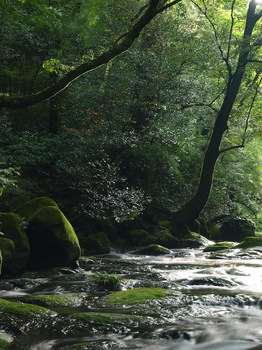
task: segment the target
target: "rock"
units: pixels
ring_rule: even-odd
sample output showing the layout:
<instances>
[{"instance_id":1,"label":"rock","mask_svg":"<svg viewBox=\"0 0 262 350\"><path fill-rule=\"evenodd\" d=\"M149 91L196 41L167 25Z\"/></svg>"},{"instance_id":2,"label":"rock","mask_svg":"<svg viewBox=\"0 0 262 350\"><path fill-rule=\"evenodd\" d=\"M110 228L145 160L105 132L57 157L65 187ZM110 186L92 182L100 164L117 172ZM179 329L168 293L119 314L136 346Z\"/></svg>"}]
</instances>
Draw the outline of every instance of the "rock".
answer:
<instances>
[{"instance_id":1,"label":"rock","mask_svg":"<svg viewBox=\"0 0 262 350\"><path fill-rule=\"evenodd\" d=\"M193 232L190 232L192 233L188 233L185 237L183 237L180 242L182 248L197 248L206 245L211 244L211 240L210 242L208 239L201 235L197 233Z\"/></svg>"},{"instance_id":2,"label":"rock","mask_svg":"<svg viewBox=\"0 0 262 350\"><path fill-rule=\"evenodd\" d=\"M208 230L209 234L209 238L212 240L216 241L221 239L221 231L219 227L215 224L211 224L211 225Z\"/></svg>"},{"instance_id":3,"label":"rock","mask_svg":"<svg viewBox=\"0 0 262 350\"><path fill-rule=\"evenodd\" d=\"M67 266L75 262L80 257L80 248L78 239L73 228L62 212L61 212L57 206L47 206L36 210L29 220L29 225L27 231L28 236L31 248L31 255L28 263L28 267L34 269L48 269L54 267Z\"/></svg>"},{"instance_id":4,"label":"rock","mask_svg":"<svg viewBox=\"0 0 262 350\"><path fill-rule=\"evenodd\" d=\"M105 301L106 305L117 304L129 305L148 302L148 301L152 300L159 299L166 297L172 292L168 290L161 288L133 288L135 289L130 289L123 291L115 292L111 294L107 297Z\"/></svg>"},{"instance_id":5,"label":"rock","mask_svg":"<svg viewBox=\"0 0 262 350\"><path fill-rule=\"evenodd\" d=\"M242 248L246 249L247 248L251 248L259 246L262 246L262 237L246 237L242 242L235 246L235 248Z\"/></svg>"},{"instance_id":6,"label":"rock","mask_svg":"<svg viewBox=\"0 0 262 350\"><path fill-rule=\"evenodd\" d=\"M58 208L58 206L55 201L48 197L44 197L46 196L37 198L25 203L19 207L15 210L15 213L19 215L25 220L28 222L29 222L32 217L37 210L44 207L54 206L54 207Z\"/></svg>"},{"instance_id":7,"label":"rock","mask_svg":"<svg viewBox=\"0 0 262 350\"><path fill-rule=\"evenodd\" d=\"M132 324L135 322L147 321L149 317L145 317L136 315L114 314L116 313L102 313L88 312L85 312L81 313L77 313L70 317L74 320L79 320L85 323L90 323L103 324L101 325L108 324L121 324L126 325L131 323Z\"/></svg>"},{"instance_id":8,"label":"rock","mask_svg":"<svg viewBox=\"0 0 262 350\"><path fill-rule=\"evenodd\" d=\"M92 255L105 254L110 252L110 242L104 232L97 232L99 233L92 234L86 237L80 236L80 242L85 255Z\"/></svg>"},{"instance_id":9,"label":"rock","mask_svg":"<svg viewBox=\"0 0 262 350\"><path fill-rule=\"evenodd\" d=\"M46 314L51 312L48 309L38 306L30 304L19 302L14 302L3 299L0 299L0 312L17 316L21 316L30 319L31 317Z\"/></svg>"},{"instance_id":10,"label":"rock","mask_svg":"<svg viewBox=\"0 0 262 350\"><path fill-rule=\"evenodd\" d=\"M28 300L30 303L39 305L41 306L50 308L51 307L78 307L82 305L86 295L85 293L67 293L63 294L43 295L38 295L30 297Z\"/></svg>"},{"instance_id":11,"label":"rock","mask_svg":"<svg viewBox=\"0 0 262 350\"><path fill-rule=\"evenodd\" d=\"M169 229L162 227L157 227L152 234L150 234L146 237L145 241L146 245L155 244L157 244L170 249L177 248L179 245L179 241L177 237L173 236L169 230Z\"/></svg>"},{"instance_id":12,"label":"rock","mask_svg":"<svg viewBox=\"0 0 262 350\"><path fill-rule=\"evenodd\" d=\"M203 236L207 238L209 238L209 234L207 226L206 221L203 217L199 217L198 220L200 224L200 229L199 233Z\"/></svg>"},{"instance_id":13,"label":"rock","mask_svg":"<svg viewBox=\"0 0 262 350\"><path fill-rule=\"evenodd\" d=\"M204 252L213 252L223 250L230 248L234 248L235 246L236 245L232 242L219 242L217 243L216 243L212 245L210 245L204 248Z\"/></svg>"},{"instance_id":14,"label":"rock","mask_svg":"<svg viewBox=\"0 0 262 350\"><path fill-rule=\"evenodd\" d=\"M237 217L232 217L225 220L221 227L221 233L222 239L229 240L227 241L232 241L241 242L247 237L255 236L255 225L253 221L245 218Z\"/></svg>"},{"instance_id":15,"label":"rock","mask_svg":"<svg viewBox=\"0 0 262 350\"><path fill-rule=\"evenodd\" d=\"M14 242L10 239L4 237L0 237L0 249L2 257L2 272L3 274L14 273L12 272L14 271L10 270L10 266L14 265L14 263L12 261L14 257L15 253L15 246Z\"/></svg>"},{"instance_id":16,"label":"rock","mask_svg":"<svg viewBox=\"0 0 262 350\"><path fill-rule=\"evenodd\" d=\"M133 254L142 255L149 255L156 256L168 254L173 253L170 250L162 246L155 244L151 244L153 245L149 245L149 246L134 252L133 253Z\"/></svg>"},{"instance_id":17,"label":"rock","mask_svg":"<svg viewBox=\"0 0 262 350\"><path fill-rule=\"evenodd\" d=\"M16 274L22 271L26 266L29 258L30 252L30 247L28 238L23 228L22 224L22 220L20 216L16 214L12 213L0 213L0 221L1 229L4 234L4 237L9 239L13 241L15 247L15 251L13 256L9 264L5 267L8 273ZM12 249L9 242L9 256L10 256ZM7 246L7 242L5 242L5 246Z\"/></svg>"},{"instance_id":18,"label":"rock","mask_svg":"<svg viewBox=\"0 0 262 350\"><path fill-rule=\"evenodd\" d=\"M143 229L134 229L127 231L127 235L129 244L139 247L140 246L144 246L148 244L147 241L148 243L149 232Z\"/></svg>"}]
</instances>

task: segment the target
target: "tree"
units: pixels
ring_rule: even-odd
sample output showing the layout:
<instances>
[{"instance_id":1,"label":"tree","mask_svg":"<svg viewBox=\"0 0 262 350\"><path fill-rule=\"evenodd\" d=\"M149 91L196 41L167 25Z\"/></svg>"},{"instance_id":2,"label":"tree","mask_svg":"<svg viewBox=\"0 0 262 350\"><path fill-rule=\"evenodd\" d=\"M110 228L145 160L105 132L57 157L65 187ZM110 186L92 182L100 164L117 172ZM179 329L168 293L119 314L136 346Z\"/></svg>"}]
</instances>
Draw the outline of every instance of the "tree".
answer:
<instances>
[{"instance_id":1,"label":"tree","mask_svg":"<svg viewBox=\"0 0 262 350\"><path fill-rule=\"evenodd\" d=\"M233 0L231 10L231 27L229 33L227 49L225 53L218 41L216 29L207 11L205 2L203 0L204 8L197 6L213 27L219 49L223 60L227 67L228 74L226 87L222 104L217 114L211 137L207 147L201 172L199 184L196 192L192 199L187 202L180 210L173 214L173 222L178 225L187 223L197 218L203 209L208 199L212 185L215 166L218 158L221 153L225 151L220 149L222 138L225 132L228 128L228 120L241 85L246 68L248 63L257 61L251 58L261 45L261 37L252 43L252 34L256 24L262 18L262 9L257 13L257 1L251 0L248 7L244 32L239 48L238 58L236 67L233 67L230 62L230 58L232 41L232 36L234 24L234 12L235 0Z\"/></svg>"},{"instance_id":2,"label":"tree","mask_svg":"<svg viewBox=\"0 0 262 350\"><path fill-rule=\"evenodd\" d=\"M28 107L51 98L63 90L75 80L85 74L94 70L103 65L108 63L116 57L127 51L133 44L143 29L152 19L165 10L180 2L181 0L168 1L164 0L150 0L148 3L138 10L134 17L129 31L119 36L112 47L93 59L85 62L65 74L60 80L41 91L37 93L22 97L12 96L0 96L0 108L3 107L16 109Z\"/></svg>"}]
</instances>

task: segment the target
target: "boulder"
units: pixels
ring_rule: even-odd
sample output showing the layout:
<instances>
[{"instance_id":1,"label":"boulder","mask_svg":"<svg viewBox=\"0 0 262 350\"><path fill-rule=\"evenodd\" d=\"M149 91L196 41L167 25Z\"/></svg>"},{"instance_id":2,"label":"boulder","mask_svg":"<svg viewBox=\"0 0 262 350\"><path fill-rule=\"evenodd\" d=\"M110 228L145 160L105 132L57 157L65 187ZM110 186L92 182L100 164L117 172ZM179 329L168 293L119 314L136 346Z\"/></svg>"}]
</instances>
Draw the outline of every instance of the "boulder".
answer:
<instances>
[{"instance_id":1,"label":"boulder","mask_svg":"<svg viewBox=\"0 0 262 350\"><path fill-rule=\"evenodd\" d=\"M62 266L67 266L74 263L80 257L80 248L78 239L72 226L64 215L56 205L49 206L45 206L34 211L33 207L29 212L29 203L27 203L28 213L30 212L29 221L27 232L31 248L31 255L28 263L28 267L34 269L45 269ZM31 201L32 207L36 202Z\"/></svg>"},{"instance_id":2,"label":"boulder","mask_svg":"<svg viewBox=\"0 0 262 350\"><path fill-rule=\"evenodd\" d=\"M208 227L209 237L210 239L216 241L221 239L221 231L219 227L215 224L213 224L215 223L211 224L209 228Z\"/></svg>"},{"instance_id":3,"label":"boulder","mask_svg":"<svg viewBox=\"0 0 262 350\"><path fill-rule=\"evenodd\" d=\"M228 241L224 242L219 242L212 245L207 246L204 248L204 252L212 252L228 249L230 248L234 248L235 246L236 245L232 242L227 242Z\"/></svg>"},{"instance_id":4,"label":"boulder","mask_svg":"<svg viewBox=\"0 0 262 350\"><path fill-rule=\"evenodd\" d=\"M251 248L255 247L262 246L262 237L246 237L242 242L235 246L235 248L245 248L243 249Z\"/></svg>"},{"instance_id":5,"label":"boulder","mask_svg":"<svg viewBox=\"0 0 262 350\"><path fill-rule=\"evenodd\" d=\"M192 232L190 233L189 233L184 237L181 239L180 244L182 248L197 248L206 245L211 244L211 240L210 242L208 239L198 233Z\"/></svg>"},{"instance_id":6,"label":"boulder","mask_svg":"<svg viewBox=\"0 0 262 350\"><path fill-rule=\"evenodd\" d=\"M15 264L15 262L13 260L15 253L15 245L13 241L9 239L4 237L0 237L0 249L2 256L2 272L3 274L7 274L19 272L19 268L16 272L12 269L10 269L10 267L12 268Z\"/></svg>"},{"instance_id":7,"label":"boulder","mask_svg":"<svg viewBox=\"0 0 262 350\"><path fill-rule=\"evenodd\" d=\"M140 255L159 256L160 255L171 254L172 252L172 251L166 248L156 244L152 244L142 249L138 250L134 252L133 253L133 254Z\"/></svg>"},{"instance_id":8,"label":"boulder","mask_svg":"<svg viewBox=\"0 0 262 350\"><path fill-rule=\"evenodd\" d=\"M172 235L168 228L162 227L156 227L156 228L153 233L148 235L145 240L146 245L155 244L157 244L170 249L176 248L179 246L179 242L178 238Z\"/></svg>"},{"instance_id":9,"label":"boulder","mask_svg":"<svg viewBox=\"0 0 262 350\"><path fill-rule=\"evenodd\" d=\"M22 221L21 217L19 215L12 213L0 213L0 226L5 238L7 238L13 241L15 247L15 251L13 256L8 265L7 272L15 274L21 272L26 266L29 259L30 251L30 247L28 238L23 228ZM12 249L9 241L9 256ZM5 246L8 244L5 240ZM3 256L6 253L2 252ZM1 242L4 244L4 241Z\"/></svg>"},{"instance_id":10,"label":"boulder","mask_svg":"<svg viewBox=\"0 0 262 350\"><path fill-rule=\"evenodd\" d=\"M42 196L44 197L39 197L30 201L25 203L16 209L14 212L22 217L25 221L29 222L29 221L37 210L44 207L48 207L53 206L57 208L58 208L58 206L55 201L48 197Z\"/></svg>"},{"instance_id":11,"label":"boulder","mask_svg":"<svg viewBox=\"0 0 262 350\"><path fill-rule=\"evenodd\" d=\"M85 255L90 255L105 254L110 252L110 242L104 232L97 232L99 233L92 234L86 237L82 237L80 236L81 247L84 251Z\"/></svg>"},{"instance_id":12,"label":"boulder","mask_svg":"<svg viewBox=\"0 0 262 350\"><path fill-rule=\"evenodd\" d=\"M226 219L222 225L221 228L221 235L223 240L240 242L242 241L247 237L255 236L255 224L252 220L240 217L231 217L227 219Z\"/></svg>"}]
</instances>

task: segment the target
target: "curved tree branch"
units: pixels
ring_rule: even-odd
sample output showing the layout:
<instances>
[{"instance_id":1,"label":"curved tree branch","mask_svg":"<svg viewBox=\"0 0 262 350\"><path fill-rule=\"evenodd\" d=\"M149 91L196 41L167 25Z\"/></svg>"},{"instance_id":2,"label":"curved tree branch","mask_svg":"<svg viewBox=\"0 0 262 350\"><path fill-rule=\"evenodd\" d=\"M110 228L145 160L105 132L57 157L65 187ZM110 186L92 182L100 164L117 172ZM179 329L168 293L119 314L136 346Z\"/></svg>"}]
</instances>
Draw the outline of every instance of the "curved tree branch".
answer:
<instances>
[{"instance_id":1,"label":"curved tree branch","mask_svg":"<svg viewBox=\"0 0 262 350\"><path fill-rule=\"evenodd\" d=\"M86 62L65 74L58 82L48 87L41 91L31 95L22 97L10 96L0 96L0 108L2 107L14 109L24 108L46 100L56 95L65 89L74 81L83 75L96 69L112 60L130 49L133 44L138 37L140 33L152 19L169 7L181 2L183 0L176 0L164 6L158 7L164 3L160 0L150 0L146 10L140 17L141 9L136 17L138 18L129 31L117 41L113 48L108 50L93 60Z\"/></svg>"}]
</instances>

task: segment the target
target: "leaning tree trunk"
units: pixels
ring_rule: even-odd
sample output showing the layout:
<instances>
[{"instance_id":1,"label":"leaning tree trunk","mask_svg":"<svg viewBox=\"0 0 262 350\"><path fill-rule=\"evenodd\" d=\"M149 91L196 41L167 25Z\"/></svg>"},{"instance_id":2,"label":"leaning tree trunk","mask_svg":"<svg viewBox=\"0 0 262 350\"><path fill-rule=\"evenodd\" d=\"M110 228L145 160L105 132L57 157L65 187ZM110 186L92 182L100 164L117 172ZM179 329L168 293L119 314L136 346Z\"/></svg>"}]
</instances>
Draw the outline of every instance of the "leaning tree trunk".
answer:
<instances>
[{"instance_id":1,"label":"leaning tree trunk","mask_svg":"<svg viewBox=\"0 0 262 350\"><path fill-rule=\"evenodd\" d=\"M193 198L186 203L180 210L172 214L172 221L174 225L179 226L186 224L195 219L198 218L208 199L212 186L213 176L216 163L220 153L220 147L223 135L228 128L228 120L242 81L249 55L252 32L256 23L261 18L262 13L256 14L256 4L255 0L251 0L248 11L247 16L245 29L236 70L233 75L229 70L229 76L225 96L220 110L217 115L212 134L205 154L198 188Z\"/></svg>"}]
</instances>

